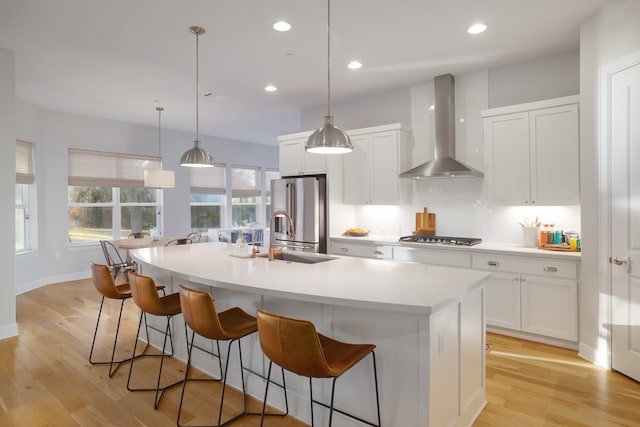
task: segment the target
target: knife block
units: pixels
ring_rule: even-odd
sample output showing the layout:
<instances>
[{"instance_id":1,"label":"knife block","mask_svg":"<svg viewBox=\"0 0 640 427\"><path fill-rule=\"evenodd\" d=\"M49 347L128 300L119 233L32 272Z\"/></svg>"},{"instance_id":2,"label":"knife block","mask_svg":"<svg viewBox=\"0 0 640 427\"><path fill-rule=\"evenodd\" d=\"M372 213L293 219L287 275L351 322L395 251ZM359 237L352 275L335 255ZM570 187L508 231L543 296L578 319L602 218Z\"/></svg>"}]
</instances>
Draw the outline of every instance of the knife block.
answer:
<instances>
[{"instance_id":1,"label":"knife block","mask_svg":"<svg viewBox=\"0 0 640 427\"><path fill-rule=\"evenodd\" d=\"M415 230L412 234L423 235L435 235L436 219L436 213L428 213L425 207L423 212L416 212L416 225Z\"/></svg>"}]
</instances>

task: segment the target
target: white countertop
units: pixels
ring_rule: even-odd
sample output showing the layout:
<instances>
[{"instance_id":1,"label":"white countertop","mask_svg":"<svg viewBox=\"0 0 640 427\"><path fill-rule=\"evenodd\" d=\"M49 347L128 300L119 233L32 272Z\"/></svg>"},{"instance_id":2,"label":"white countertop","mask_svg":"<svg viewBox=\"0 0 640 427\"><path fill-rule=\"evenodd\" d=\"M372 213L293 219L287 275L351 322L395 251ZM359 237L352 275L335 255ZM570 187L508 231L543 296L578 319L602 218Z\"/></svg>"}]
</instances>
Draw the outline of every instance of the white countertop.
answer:
<instances>
[{"instance_id":1,"label":"white countertop","mask_svg":"<svg viewBox=\"0 0 640 427\"><path fill-rule=\"evenodd\" d=\"M170 272L176 277L203 284L259 294L312 302L355 307L396 311L418 314L429 314L451 303L482 284L491 274L472 270L414 263L334 256L334 260L313 264L306 264L276 260L268 261L265 257L251 258L237 258L230 255L235 253L235 245L217 242L167 247L157 247L131 250L131 256L136 260Z\"/></svg>"},{"instance_id":2,"label":"white countertop","mask_svg":"<svg viewBox=\"0 0 640 427\"><path fill-rule=\"evenodd\" d=\"M484 242L471 246L462 246L438 244L430 244L403 242L398 241L399 236L390 236L370 235L362 237L344 236L332 236L331 240L357 243L378 244L390 246L401 246L436 250L465 252L476 253L491 253L507 255L531 256L536 257L581 261L581 252L557 251L545 250L536 248L526 247L516 244L489 242Z\"/></svg>"}]
</instances>

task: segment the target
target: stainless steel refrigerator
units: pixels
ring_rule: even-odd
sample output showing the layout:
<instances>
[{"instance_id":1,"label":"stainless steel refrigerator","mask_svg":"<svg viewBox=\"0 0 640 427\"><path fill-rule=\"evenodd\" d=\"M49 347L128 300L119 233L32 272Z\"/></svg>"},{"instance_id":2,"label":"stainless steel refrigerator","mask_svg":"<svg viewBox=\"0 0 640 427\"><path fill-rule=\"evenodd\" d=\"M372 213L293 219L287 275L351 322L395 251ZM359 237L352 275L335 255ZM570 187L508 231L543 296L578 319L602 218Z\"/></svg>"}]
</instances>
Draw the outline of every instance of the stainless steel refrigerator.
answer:
<instances>
[{"instance_id":1,"label":"stainless steel refrigerator","mask_svg":"<svg viewBox=\"0 0 640 427\"><path fill-rule=\"evenodd\" d=\"M271 200L272 212L284 209L289 213L293 221L295 236L290 236L289 231L289 224L287 218L283 215L276 216L274 227L270 231L274 236L274 245L279 246L284 246L289 249L311 252L327 253L327 217L326 194L326 175L312 175L314 176L288 177L271 181Z\"/></svg>"}]
</instances>

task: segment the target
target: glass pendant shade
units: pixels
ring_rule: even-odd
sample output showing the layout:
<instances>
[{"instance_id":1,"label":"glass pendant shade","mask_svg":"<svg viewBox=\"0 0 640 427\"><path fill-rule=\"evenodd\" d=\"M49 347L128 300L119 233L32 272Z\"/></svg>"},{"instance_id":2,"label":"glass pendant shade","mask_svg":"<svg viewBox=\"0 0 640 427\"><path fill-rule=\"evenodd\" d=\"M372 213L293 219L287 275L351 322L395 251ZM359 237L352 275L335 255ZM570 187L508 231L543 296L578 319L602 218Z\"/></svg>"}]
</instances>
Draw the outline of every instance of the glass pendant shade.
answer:
<instances>
[{"instance_id":1,"label":"glass pendant shade","mask_svg":"<svg viewBox=\"0 0 640 427\"><path fill-rule=\"evenodd\" d=\"M305 150L312 153L323 154L342 154L351 152L353 150L353 146L349 137L345 132L333 125L333 116L324 116L325 121L324 126L313 132L305 144Z\"/></svg>"},{"instance_id":2,"label":"glass pendant shade","mask_svg":"<svg viewBox=\"0 0 640 427\"><path fill-rule=\"evenodd\" d=\"M144 170L144 186L147 188L156 188L160 189L169 188L175 188L175 175L174 171L168 170Z\"/></svg>"},{"instance_id":3,"label":"glass pendant shade","mask_svg":"<svg viewBox=\"0 0 640 427\"><path fill-rule=\"evenodd\" d=\"M191 167L214 167L214 162L212 156L205 150L200 146L200 141L196 140L194 143L194 147L185 152L182 156L180 162L180 166Z\"/></svg>"}]
</instances>

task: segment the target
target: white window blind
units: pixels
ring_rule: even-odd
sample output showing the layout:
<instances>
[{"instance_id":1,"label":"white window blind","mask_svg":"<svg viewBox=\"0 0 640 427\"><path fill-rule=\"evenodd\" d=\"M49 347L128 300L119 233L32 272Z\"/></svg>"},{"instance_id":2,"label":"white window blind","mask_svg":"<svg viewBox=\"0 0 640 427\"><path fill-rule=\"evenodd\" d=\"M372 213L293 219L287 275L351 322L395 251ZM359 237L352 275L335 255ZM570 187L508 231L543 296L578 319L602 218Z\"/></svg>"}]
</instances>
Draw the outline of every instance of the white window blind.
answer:
<instances>
[{"instance_id":1,"label":"white window blind","mask_svg":"<svg viewBox=\"0 0 640 427\"><path fill-rule=\"evenodd\" d=\"M267 195L270 195L271 191L271 181L280 178L280 174L278 170L273 170L267 169L265 172L266 187L266 191Z\"/></svg>"},{"instance_id":2,"label":"white window blind","mask_svg":"<svg viewBox=\"0 0 640 427\"><path fill-rule=\"evenodd\" d=\"M68 184L75 186L129 187L144 187L144 169L162 169L162 161L160 157L94 151L69 148L68 153Z\"/></svg>"},{"instance_id":3,"label":"white window blind","mask_svg":"<svg viewBox=\"0 0 640 427\"><path fill-rule=\"evenodd\" d=\"M202 194L217 194L221 195L226 193L226 168L225 164L214 164L214 168L190 168L190 179L191 193Z\"/></svg>"},{"instance_id":4,"label":"white window blind","mask_svg":"<svg viewBox=\"0 0 640 427\"><path fill-rule=\"evenodd\" d=\"M259 196L261 192L261 186L260 169L255 167L233 166L232 169L232 196L236 197L245 196Z\"/></svg>"},{"instance_id":5,"label":"white window blind","mask_svg":"<svg viewBox=\"0 0 640 427\"><path fill-rule=\"evenodd\" d=\"M24 141L16 140L16 184L33 184L35 180L33 161L33 144Z\"/></svg>"}]
</instances>

